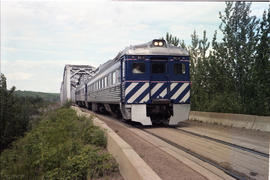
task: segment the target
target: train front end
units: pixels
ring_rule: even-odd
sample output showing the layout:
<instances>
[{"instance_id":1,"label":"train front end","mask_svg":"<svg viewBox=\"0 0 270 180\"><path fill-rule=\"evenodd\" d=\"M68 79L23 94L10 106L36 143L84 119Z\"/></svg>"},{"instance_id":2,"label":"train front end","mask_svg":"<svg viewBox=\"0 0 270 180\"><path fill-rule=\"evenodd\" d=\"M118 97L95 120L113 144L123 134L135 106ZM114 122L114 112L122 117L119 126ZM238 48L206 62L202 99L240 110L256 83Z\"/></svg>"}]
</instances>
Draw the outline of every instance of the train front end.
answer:
<instances>
[{"instance_id":1,"label":"train front end","mask_svg":"<svg viewBox=\"0 0 270 180\"><path fill-rule=\"evenodd\" d=\"M124 119L129 119L133 121L139 122L144 125L150 125L160 123L171 125L176 125L180 122L188 119L190 108L190 86L189 63L189 56L187 51L181 48L168 45L164 40L153 40L152 42L142 45L132 47L126 51L122 64L122 69L123 89L122 93L123 101L123 105L121 108Z\"/></svg>"}]
</instances>

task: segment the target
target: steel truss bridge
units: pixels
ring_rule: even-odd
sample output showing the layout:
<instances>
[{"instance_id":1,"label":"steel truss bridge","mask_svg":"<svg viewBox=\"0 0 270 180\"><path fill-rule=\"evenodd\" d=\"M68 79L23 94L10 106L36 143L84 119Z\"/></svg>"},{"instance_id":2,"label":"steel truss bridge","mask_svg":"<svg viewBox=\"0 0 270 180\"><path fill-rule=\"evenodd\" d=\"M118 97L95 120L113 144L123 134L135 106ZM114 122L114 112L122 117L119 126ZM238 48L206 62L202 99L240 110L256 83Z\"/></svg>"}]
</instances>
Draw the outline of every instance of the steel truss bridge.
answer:
<instances>
[{"instance_id":1,"label":"steel truss bridge","mask_svg":"<svg viewBox=\"0 0 270 180\"><path fill-rule=\"evenodd\" d=\"M86 65L65 65L63 76L63 80L61 84L60 95L61 104L63 104L68 101L70 101L74 102L75 100L75 93L76 87L80 84L78 83L83 83L87 81L90 77L92 77L96 68L92 67L94 66Z\"/></svg>"}]
</instances>

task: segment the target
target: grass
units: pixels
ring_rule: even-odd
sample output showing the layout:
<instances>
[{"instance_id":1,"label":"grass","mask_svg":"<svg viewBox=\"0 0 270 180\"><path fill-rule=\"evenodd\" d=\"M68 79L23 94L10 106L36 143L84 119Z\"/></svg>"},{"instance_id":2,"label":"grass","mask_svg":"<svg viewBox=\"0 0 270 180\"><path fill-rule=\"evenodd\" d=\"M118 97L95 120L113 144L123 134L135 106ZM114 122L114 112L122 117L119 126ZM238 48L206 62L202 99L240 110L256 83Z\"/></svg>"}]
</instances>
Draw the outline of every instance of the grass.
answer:
<instances>
[{"instance_id":1,"label":"grass","mask_svg":"<svg viewBox=\"0 0 270 180\"><path fill-rule=\"evenodd\" d=\"M111 173L118 172L118 167L114 159L105 151L106 143L106 138L103 132L98 127L94 126L91 119L84 117L78 117L73 109L64 107L51 112L42 118L39 124L22 138L14 142L10 148L2 152L0 156L0 179L81 179L98 178L103 176L107 176Z\"/></svg>"}]
</instances>

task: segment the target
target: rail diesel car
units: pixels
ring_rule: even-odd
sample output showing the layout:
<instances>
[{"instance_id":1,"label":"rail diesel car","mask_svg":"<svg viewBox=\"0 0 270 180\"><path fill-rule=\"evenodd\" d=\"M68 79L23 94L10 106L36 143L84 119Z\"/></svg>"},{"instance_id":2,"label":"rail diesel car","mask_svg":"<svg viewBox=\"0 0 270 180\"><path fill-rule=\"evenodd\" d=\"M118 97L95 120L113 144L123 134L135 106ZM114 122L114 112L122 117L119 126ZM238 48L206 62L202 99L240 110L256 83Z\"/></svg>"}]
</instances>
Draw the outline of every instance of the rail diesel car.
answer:
<instances>
[{"instance_id":1,"label":"rail diesel car","mask_svg":"<svg viewBox=\"0 0 270 180\"><path fill-rule=\"evenodd\" d=\"M139 122L143 125L151 125L157 123L162 123L170 125L176 125L180 122L188 119L190 108L190 94L189 55L187 51L181 48L167 44L165 40L156 39L147 43L128 47L122 51L113 59L108 61L96 69L94 76L85 83L80 84L77 88L75 95L76 103L81 106L85 106L93 111L102 112L108 112L122 115L123 119Z\"/></svg>"}]
</instances>

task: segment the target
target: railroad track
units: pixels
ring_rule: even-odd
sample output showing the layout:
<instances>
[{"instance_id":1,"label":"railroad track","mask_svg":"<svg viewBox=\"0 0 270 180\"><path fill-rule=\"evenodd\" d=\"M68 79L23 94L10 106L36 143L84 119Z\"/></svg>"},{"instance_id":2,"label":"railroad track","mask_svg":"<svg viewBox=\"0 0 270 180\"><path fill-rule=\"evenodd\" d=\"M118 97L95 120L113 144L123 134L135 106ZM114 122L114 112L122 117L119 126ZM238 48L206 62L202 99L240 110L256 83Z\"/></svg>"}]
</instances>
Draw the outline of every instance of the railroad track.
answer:
<instances>
[{"instance_id":1,"label":"railroad track","mask_svg":"<svg viewBox=\"0 0 270 180\"><path fill-rule=\"evenodd\" d=\"M236 172L225 168L214 161L200 155L201 154L196 153L193 151L169 140L170 139L165 138L145 130L143 130L143 131L156 137L177 148L199 159L221 170L232 177L238 180L245 180L249 178L246 176L241 175L240 173L236 173Z\"/></svg>"},{"instance_id":2,"label":"railroad track","mask_svg":"<svg viewBox=\"0 0 270 180\"><path fill-rule=\"evenodd\" d=\"M265 153L249 148L245 147L235 144L228 142L218 139L207 136L192 132L186 130L180 129L176 128L178 129L175 129L175 130L184 132L185 133L189 134L202 138L216 142L217 142L221 144L225 145L238 149L252 153L260 156L269 159L269 154Z\"/></svg>"},{"instance_id":3,"label":"railroad track","mask_svg":"<svg viewBox=\"0 0 270 180\"><path fill-rule=\"evenodd\" d=\"M234 178L239 180L252 179L256 179L256 177L252 177L254 176L249 174L249 175L239 172L232 168L227 168L220 164L216 161L206 157L196 152L191 148L186 147L177 143L173 142L170 138L166 138L161 136L156 133L149 131L151 130L160 128L153 127L149 128L144 128L143 126L132 123L123 123L123 121L120 121L122 125L126 126L128 128L134 128L134 127L163 141L180 150L200 160L213 166L222 171L228 175ZM207 136L199 134L185 130L175 128L163 127L161 128L166 129L172 129L172 131L174 131L191 135L197 137L223 145L243 151L251 153L261 157L269 159L269 155L265 153L261 152L248 148L244 147L228 142L217 139ZM102 119L102 116L98 115L96 116ZM109 117L114 120L117 118L113 118L109 116Z\"/></svg>"}]
</instances>

